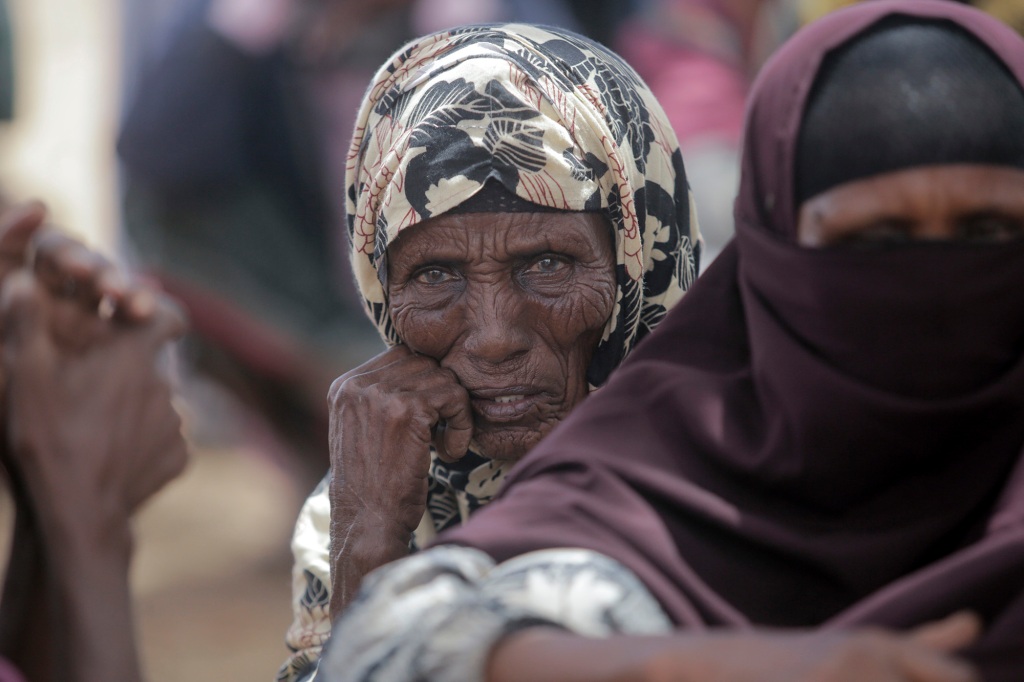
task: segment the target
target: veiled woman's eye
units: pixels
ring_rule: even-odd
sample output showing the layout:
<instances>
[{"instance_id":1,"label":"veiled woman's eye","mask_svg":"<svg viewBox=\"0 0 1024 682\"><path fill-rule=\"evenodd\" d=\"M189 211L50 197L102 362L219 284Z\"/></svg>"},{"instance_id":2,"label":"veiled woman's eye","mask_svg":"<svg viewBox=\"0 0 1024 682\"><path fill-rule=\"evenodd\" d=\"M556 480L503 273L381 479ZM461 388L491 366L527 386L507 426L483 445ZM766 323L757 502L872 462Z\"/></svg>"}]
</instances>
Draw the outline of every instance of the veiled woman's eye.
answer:
<instances>
[{"instance_id":1,"label":"veiled woman's eye","mask_svg":"<svg viewBox=\"0 0 1024 682\"><path fill-rule=\"evenodd\" d=\"M416 280L424 284L433 285L442 284L452 279L452 274L443 269L435 267L431 267L419 271L415 276Z\"/></svg>"}]
</instances>

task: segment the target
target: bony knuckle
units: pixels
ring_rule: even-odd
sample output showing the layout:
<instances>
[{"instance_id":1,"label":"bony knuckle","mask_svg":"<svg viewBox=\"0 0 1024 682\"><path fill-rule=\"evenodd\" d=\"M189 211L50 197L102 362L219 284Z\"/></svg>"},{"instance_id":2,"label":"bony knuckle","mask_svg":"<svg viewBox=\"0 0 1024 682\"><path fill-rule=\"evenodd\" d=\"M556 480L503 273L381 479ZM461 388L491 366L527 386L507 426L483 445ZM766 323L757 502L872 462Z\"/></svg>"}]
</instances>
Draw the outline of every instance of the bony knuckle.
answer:
<instances>
[{"instance_id":1,"label":"bony knuckle","mask_svg":"<svg viewBox=\"0 0 1024 682\"><path fill-rule=\"evenodd\" d=\"M338 406L366 393L366 389L361 383L359 374L348 373L339 377L333 381L328 392L328 401L333 406Z\"/></svg>"},{"instance_id":2,"label":"bony knuckle","mask_svg":"<svg viewBox=\"0 0 1024 682\"><path fill-rule=\"evenodd\" d=\"M457 374L450 368L446 367L440 367L439 370L442 374L454 384L460 388L461 388Z\"/></svg>"},{"instance_id":3,"label":"bony knuckle","mask_svg":"<svg viewBox=\"0 0 1024 682\"><path fill-rule=\"evenodd\" d=\"M347 380L347 375L343 375L333 380L328 391L328 402L334 404L338 399L344 389L344 385Z\"/></svg>"}]
</instances>

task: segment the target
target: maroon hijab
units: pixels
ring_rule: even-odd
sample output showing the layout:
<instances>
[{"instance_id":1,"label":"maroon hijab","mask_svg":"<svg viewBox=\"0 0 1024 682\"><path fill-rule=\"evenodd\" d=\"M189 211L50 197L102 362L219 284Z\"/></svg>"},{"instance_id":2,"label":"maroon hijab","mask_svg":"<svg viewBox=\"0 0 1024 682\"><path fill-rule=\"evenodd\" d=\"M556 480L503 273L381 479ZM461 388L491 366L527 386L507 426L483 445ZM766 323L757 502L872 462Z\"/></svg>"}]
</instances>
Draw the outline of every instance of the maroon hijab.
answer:
<instances>
[{"instance_id":1,"label":"maroon hijab","mask_svg":"<svg viewBox=\"0 0 1024 682\"><path fill-rule=\"evenodd\" d=\"M837 627L866 624L906 628L970 607L986 618L986 634L970 653L990 680L1024 680L1024 245L915 244L881 249L805 249L795 245L794 155L804 104L824 55L890 15L950 20L985 44L1024 83L1024 42L1011 30L980 12L942 0L877 0L835 13L799 33L767 64L754 88L748 114L743 174L736 210L737 238L611 379L515 469L501 498L442 540L480 548L500 561L538 548L585 547L613 557L635 572L681 627L772 625Z\"/></svg>"}]
</instances>

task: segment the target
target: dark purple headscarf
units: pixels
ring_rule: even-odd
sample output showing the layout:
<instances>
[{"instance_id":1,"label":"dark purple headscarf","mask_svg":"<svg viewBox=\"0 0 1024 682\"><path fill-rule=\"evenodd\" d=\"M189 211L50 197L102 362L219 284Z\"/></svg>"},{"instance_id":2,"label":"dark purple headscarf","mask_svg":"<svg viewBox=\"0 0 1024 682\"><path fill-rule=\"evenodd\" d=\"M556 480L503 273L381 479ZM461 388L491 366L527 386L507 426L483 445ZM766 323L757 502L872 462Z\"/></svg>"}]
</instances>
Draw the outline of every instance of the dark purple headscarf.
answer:
<instances>
[{"instance_id":1,"label":"dark purple headscarf","mask_svg":"<svg viewBox=\"0 0 1024 682\"><path fill-rule=\"evenodd\" d=\"M480 548L499 561L543 547L584 547L609 555L636 572L679 626L913 626L969 607L987 623L984 639L969 652L990 680L1024 680L1024 245L916 244L876 249L805 249L795 245L794 157L806 98L825 55L893 14L952 22L987 46L1020 82L1024 82L1024 43L1013 31L976 10L941 0L875 1L837 12L798 33L766 66L754 88L748 115L743 173L736 209L737 237L677 307L610 380L513 471L504 494L462 528L441 539Z\"/></svg>"}]
</instances>

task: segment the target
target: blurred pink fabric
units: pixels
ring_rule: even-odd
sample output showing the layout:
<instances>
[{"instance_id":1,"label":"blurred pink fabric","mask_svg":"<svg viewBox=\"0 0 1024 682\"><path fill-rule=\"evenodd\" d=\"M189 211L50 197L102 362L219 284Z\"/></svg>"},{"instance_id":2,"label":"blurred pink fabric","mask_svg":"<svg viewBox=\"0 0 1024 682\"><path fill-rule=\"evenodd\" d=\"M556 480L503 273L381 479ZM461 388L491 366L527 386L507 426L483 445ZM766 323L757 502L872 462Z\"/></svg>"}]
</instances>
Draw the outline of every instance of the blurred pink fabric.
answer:
<instances>
[{"instance_id":1,"label":"blurred pink fabric","mask_svg":"<svg viewBox=\"0 0 1024 682\"><path fill-rule=\"evenodd\" d=\"M25 679L15 667L4 658L0 658L0 682L25 682Z\"/></svg>"},{"instance_id":2,"label":"blurred pink fabric","mask_svg":"<svg viewBox=\"0 0 1024 682\"><path fill-rule=\"evenodd\" d=\"M743 120L744 107L749 84L749 76L738 63L728 61L717 55L681 43L649 30L642 24L634 24L624 28L620 36L620 50L628 60L647 82L660 101L681 142L710 135L732 143L738 143Z\"/></svg>"},{"instance_id":3,"label":"blurred pink fabric","mask_svg":"<svg viewBox=\"0 0 1024 682\"><path fill-rule=\"evenodd\" d=\"M637 14L620 28L613 47L640 73L662 105L678 137L687 166L688 178L695 195L703 244L700 267L705 268L733 236L732 208L739 177L739 148L747 95L753 78L764 59L792 30L792 21L786 16L784 4L775 0L648 0Z\"/></svg>"}]
</instances>

